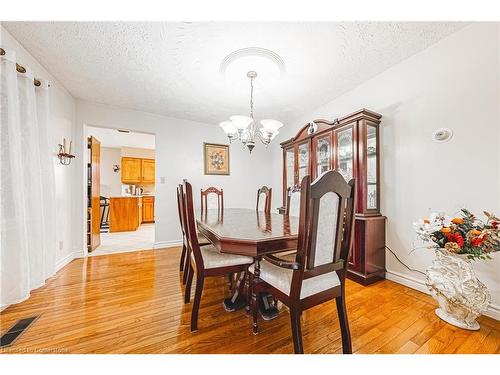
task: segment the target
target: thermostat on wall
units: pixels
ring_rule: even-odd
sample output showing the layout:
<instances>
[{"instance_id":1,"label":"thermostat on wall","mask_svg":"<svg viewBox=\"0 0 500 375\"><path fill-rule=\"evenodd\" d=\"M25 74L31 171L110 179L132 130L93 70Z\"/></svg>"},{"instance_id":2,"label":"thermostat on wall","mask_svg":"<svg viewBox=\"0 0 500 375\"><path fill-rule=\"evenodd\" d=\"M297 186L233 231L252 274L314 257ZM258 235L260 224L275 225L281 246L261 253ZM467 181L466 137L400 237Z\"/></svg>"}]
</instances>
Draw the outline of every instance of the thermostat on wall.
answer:
<instances>
[{"instance_id":1,"label":"thermostat on wall","mask_svg":"<svg viewBox=\"0 0 500 375\"><path fill-rule=\"evenodd\" d=\"M449 141L452 137L453 135L453 131L449 128L441 128L436 130L435 130L432 135L432 139L434 142L441 143Z\"/></svg>"}]
</instances>

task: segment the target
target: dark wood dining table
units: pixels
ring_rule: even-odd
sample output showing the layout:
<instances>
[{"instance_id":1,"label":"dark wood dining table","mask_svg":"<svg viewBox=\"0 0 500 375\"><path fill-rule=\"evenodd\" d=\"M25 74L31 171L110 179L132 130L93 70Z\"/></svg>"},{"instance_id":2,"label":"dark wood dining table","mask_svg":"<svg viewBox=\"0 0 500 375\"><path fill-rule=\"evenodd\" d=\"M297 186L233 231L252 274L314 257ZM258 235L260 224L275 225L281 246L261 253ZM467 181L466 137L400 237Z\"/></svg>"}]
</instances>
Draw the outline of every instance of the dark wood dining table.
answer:
<instances>
[{"instance_id":1,"label":"dark wood dining table","mask_svg":"<svg viewBox=\"0 0 500 375\"><path fill-rule=\"evenodd\" d=\"M259 212L254 209L232 208L224 208L224 210L210 209L201 215L197 221L198 229L214 246L221 253L250 256L254 258L254 275L257 279L260 274L260 261L263 255L296 250L299 219L298 217L272 213ZM242 300L247 298L241 294L242 288L243 275L239 275L233 296L223 301L227 311L232 311L235 305L242 307Z\"/></svg>"}]
</instances>

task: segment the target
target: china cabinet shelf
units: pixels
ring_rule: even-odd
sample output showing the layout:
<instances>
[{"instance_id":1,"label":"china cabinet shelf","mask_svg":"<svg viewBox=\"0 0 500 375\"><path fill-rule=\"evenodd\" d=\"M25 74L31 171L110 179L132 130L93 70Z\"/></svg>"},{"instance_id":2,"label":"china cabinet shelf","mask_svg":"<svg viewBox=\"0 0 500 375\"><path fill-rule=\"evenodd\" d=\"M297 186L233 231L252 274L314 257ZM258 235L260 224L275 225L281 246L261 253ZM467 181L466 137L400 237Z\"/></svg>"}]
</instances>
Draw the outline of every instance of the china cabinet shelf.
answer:
<instances>
[{"instance_id":1,"label":"china cabinet shelf","mask_svg":"<svg viewBox=\"0 0 500 375\"><path fill-rule=\"evenodd\" d=\"M348 162L352 160L353 159L352 156L351 157L339 158L338 161L341 162Z\"/></svg>"},{"instance_id":2,"label":"china cabinet shelf","mask_svg":"<svg viewBox=\"0 0 500 375\"><path fill-rule=\"evenodd\" d=\"M280 144L283 150L283 206L278 211L284 213L287 189L298 185L306 174L314 179L328 170L334 169L338 171L348 180L355 178L357 191L355 235L352 253L349 263L348 277L363 284L369 284L385 277L385 217L380 214L379 127L382 115L363 109L333 121L323 120L315 120L314 130L308 123L298 132L296 136Z\"/></svg>"}]
</instances>

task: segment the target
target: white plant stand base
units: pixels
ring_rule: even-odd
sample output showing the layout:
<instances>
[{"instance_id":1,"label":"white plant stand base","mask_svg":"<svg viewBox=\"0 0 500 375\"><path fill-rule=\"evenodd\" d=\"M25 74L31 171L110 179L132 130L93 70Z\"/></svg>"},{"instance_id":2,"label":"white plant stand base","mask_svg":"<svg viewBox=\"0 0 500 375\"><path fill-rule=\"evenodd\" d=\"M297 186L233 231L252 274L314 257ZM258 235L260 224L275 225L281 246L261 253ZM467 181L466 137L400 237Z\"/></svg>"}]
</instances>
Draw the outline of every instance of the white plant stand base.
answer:
<instances>
[{"instance_id":1,"label":"white plant stand base","mask_svg":"<svg viewBox=\"0 0 500 375\"><path fill-rule=\"evenodd\" d=\"M466 256L450 253L442 249L436 249L436 257L431 265L427 269L426 275L427 277L426 284L433 298L437 301L439 308L435 310L436 315L444 321L457 327L469 330L480 330L480 325L476 320L486 309L490 303L491 297L486 287L482 282L478 280L472 268L471 262Z\"/></svg>"},{"instance_id":2,"label":"white plant stand base","mask_svg":"<svg viewBox=\"0 0 500 375\"><path fill-rule=\"evenodd\" d=\"M447 314L445 311L440 308L435 309L435 313L439 318L448 323L457 327L469 330L475 331L480 329L480 324L476 321L473 322L469 325L458 319L457 319L451 315Z\"/></svg>"}]
</instances>

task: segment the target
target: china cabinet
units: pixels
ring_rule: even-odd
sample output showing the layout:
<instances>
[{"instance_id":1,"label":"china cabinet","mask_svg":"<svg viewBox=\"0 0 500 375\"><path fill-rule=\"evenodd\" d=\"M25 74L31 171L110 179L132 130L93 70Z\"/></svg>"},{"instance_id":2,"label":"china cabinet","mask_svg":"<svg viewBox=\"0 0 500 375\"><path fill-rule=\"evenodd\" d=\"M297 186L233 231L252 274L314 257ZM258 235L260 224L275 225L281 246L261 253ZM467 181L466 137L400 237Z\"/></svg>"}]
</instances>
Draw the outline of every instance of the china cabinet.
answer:
<instances>
[{"instance_id":1,"label":"china cabinet","mask_svg":"<svg viewBox=\"0 0 500 375\"><path fill-rule=\"evenodd\" d=\"M341 173L347 181L356 177L357 200L354 243L349 266L348 277L363 284L369 284L385 277L385 217L380 214L379 128L382 115L365 109L358 111L333 121L319 119L315 120L301 128L297 135L281 144L283 151L283 207L279 208L280 213L285 211L287 191L300 183L303 177L309 174L314 179L329 170L334 169Z\"/></svg>"}]
</instances>

